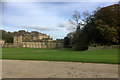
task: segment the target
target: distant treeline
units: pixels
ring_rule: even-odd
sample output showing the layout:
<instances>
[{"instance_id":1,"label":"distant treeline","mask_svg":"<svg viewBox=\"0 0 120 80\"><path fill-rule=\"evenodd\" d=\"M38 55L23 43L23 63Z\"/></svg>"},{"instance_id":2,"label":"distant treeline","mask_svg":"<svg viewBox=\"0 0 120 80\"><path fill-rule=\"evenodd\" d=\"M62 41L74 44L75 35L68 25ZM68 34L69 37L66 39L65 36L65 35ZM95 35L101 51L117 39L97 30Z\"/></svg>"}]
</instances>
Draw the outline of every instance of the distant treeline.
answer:
<instances>
[{"instance_id":1,"label":"distant treeline","mask_svg":"<svg viewBox=\"0 0 120 80\"><path fill-rule=\"evenodd\" d=\"M21 30L13 32L8 32L4 30L0 30L0 33L2 33L2 40L5 40L6 43L13 43L13 39L15 35L19 35L27 33L33 33L37 35L39 32L35 31L30 32L23 30Z\"/></svg>"}]
</instances>

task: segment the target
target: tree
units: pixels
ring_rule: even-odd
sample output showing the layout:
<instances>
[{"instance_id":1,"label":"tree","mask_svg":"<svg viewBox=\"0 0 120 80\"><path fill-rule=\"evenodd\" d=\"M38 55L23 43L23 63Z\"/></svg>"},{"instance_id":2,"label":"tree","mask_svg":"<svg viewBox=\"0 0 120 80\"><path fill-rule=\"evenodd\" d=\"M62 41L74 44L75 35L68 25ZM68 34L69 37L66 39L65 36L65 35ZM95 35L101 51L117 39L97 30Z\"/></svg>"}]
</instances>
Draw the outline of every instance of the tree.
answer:
<instances>
[{"instance_id":1,"label":"tree","mask_svg":"<svg viewBox=\"0 0 120 80\"><path fill-rule=\"evenodd\" d=\"M116 16L120 16L117 14L119 13L118 10L118 4L113 5L102 8L98 8L97 10L95 10L93 15L89 15L88 12L84 13L84 15L88 16L84 18L86 19L83 20L85 24L83 30L83 32L87 37L89 44L91 43L95 43L103 45L117 44L119 43L118 40L120 40L120 36L117 34L119 34L120 26L118 23L118 17Z\"/></svg>"},{"instance_id":2,"label":"tree","mask_svg":"<svg viewBox=\"0 0 120 80\"><path fill-rule=\"evenodd\" d=\"M72 40L73 46L75 50L86 50L91 43L94 44L94 43L102 45L107 45L116 44L120 43L120 25L119 23L120 17L118 17L120 13L119 11L118 4L114 4L116 5L113 5L101 8L96 9L93 14L88 13L90 12L85 12L83 13L84 19L82 21L84 22L80 22L80 18L77 13L77 12L73 15L74 21L71 21L72 24L76 26L75 30L76 28L74 35L73 33L73 38Z\"/></svg>"},{"instance_id":3,"label":"tree","mask_svg":"<svg viewBox=\"0 0 120 80\"><path fill-rule=\"evenodd\" d=\"M64 39L64 46L65 48L69 48L70 44L69 46L69 39L70 38L66 37Z\"/></svg>"},{"instance_id":4,"label":"tree","mask_svg":"<svg viewBox=\"0 0 120 80\"><path fill-rule=\"evenodd\" d=\"M67 38L69 39L69 48L72 48L73 44L73 35L76 33L74 32L69 32L71 33L67 34Z\"/></svg>"},{"instance_id":5,"label":"tree","mask_svg":"<svg viewBox=\"0 0 120 80\"><path fill-rule=\"evenodd\" d=\"M116 29L113 27L108 26L110 25L104 24L102 20L98 20L98 22L97 20L95 24L97 24L96 30L97 29L99 33L98 35L102 36L100 38L102 39L102 43L105 44L109 45L113 43L117 43L118 42L117 37L118 39L118 34Z\"/></svg>"},{"instance_id":6,"label":"tree","mask_svg":"<svg viewBox=\"0 0 120 80\"><path fill-rule=\"evenodd\" d=\"M77 11L76 10L72 16L72 19L69 19L70 24L73 24L69 27L73 27L74 30L76 30L76 29L80 23L80 13Z\"/></svg>"},{"instance_id":7,"label":"tree","mask_svg":"<svg viewBox=\"0 0 120 80\"><path fill-rule=\"evenodd\" d=\"M75 33L73 37L73 46L74 50L79 51L83 51L88 49L87 37L86 36L83 32L83 29L80 29L80 25L78 25L78 26Z\"/></svg>"},{"instance_id":8,"label":"tree","mask_svg":"<svg viewBox=\"0 0 120 80\"><path fill-rule=\"evenodd\" d=\"M0 30L0 31L2 34L2 39L6 41L5 42L9 43L13 43L13 33L4 31L5 30Z\"/></svg>"},{"instance_id":9,"label":"tree","mask_svg":"<svg viewBox=\"0 0 120 80\"><path fill-rule=\"evenodd\" d=\"M19 30L18 33L18 35L25 34L27 32L24 30Z\"/></svg>"},{"instance_id":10,"label":"tree","mask_svg":"<svg viewBox=\"0 0 120 80\"><path fill-rule=\"evenodd\" d=\"M87 50L88 49L88 45L86 41L87 41L87 38L85 34L84 36L83 29L81 27L83 26L82 22L80 20L80 13L76 11L75 12L73 15L73 20L70 20L70 21L75 27L75 31L73 35L72 34L73 37L71 41L73 42L71 43L74 49L74 50L79 51Z\"/></svg>"},{"instance_id":11,"label":"tree","mask_svg":"<svg viewBox=\"0 0 120 80\"><path fill-rule=\"evenodd\" d=\"M105 43L110 44L119 44L120 43L119 39L120 41L120 34L119 36L120 32L119 34L120 30L120 26L119 22L120 18L119 14L120 14L119 8L119 4L115 4L113 5L109 5L111 6L104 7L100 9L94 13L94 20L95 18L94 22L97 29L101 34L103 38L106 42L103 41L102 45L103 44Z\"/></svg>"}]
</instances>

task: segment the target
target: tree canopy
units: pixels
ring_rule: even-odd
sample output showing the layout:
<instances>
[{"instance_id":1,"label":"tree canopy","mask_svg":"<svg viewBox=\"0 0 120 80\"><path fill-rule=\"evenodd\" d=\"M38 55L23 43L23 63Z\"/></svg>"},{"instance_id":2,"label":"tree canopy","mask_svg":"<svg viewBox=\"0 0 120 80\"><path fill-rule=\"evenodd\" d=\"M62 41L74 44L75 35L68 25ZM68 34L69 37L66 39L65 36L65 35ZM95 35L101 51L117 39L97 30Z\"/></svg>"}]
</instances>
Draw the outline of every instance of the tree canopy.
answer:
<instances>
[{"instance_id":1,"label":"tree canopy","mask_svg":"<svg viewBox=\"0 0 120 80\"><path fill-rule=\"evenodd\" d=\"M73 45L73 46L75 49L76 50L86 50L87 48L90 44L94 44L95 42L95 44L104 45L108 45L119 44L120 42L120 28L119 19L120 21L119 13L120 15L119 9L119 5L117 4L113 4L115 5L106 6L108 7L99 8L94 11L93 10L93 14L90 14L88 11L83 13L84 19L81 21L83 21L83 24L81 24L82 22L79 22L75 31L73 35L72 41ZM81 29L81 25L83 26ZM77 21L76 19L73 20ZM76 15L74 14L73 14L74 16Z\"/></svg>"}]
</instances>

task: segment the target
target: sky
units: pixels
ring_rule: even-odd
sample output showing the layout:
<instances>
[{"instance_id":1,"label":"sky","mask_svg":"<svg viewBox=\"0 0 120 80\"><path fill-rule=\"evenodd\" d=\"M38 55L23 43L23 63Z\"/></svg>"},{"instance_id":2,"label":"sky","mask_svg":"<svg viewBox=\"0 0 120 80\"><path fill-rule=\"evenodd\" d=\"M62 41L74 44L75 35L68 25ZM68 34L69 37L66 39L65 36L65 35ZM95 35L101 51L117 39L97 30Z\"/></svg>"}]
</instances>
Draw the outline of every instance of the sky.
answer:
<instances>
[{"instance_id":1,"label":"sky","mask_svg":"<svg viewBox=\"0 0 120 80\"><path fill-rule=\"evenodd\" d=\"M80 14L82 17L82 13L86 11L89 11L90 13L96 9L98 7L103 7L117 3L118 2L2 2L2 27L0 27L0 29L12 32L15 31L21 30L32 31L37 31L49 35L54 39L60 39L65 37L68 33L72 31L72 29L69 24L69 19L71 19L73 14L76 9Z\"/></svg>"}]
</instances>

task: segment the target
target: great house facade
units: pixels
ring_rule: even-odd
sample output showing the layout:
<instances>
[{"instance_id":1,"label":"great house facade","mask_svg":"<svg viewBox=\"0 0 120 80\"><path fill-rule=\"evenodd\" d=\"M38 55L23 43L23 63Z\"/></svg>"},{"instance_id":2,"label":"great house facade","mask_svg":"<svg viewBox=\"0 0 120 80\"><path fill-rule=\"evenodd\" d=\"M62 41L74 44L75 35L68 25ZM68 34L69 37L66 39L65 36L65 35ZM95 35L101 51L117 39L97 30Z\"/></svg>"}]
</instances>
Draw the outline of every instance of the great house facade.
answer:
<instances>
[{"instance_id":1,"label":"great house facade","mask_svg":"<svg viewBox=\"0 0 120 80\"><path fill-rule=\"evenodd\" d=\"M26 48L62 48L63 46L63 40L54 40L48 35L40 33L26 33L22 34L18 34L14 36L14 45L19 46Z\"/></svg>"}]
</instances>

